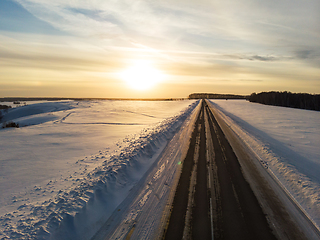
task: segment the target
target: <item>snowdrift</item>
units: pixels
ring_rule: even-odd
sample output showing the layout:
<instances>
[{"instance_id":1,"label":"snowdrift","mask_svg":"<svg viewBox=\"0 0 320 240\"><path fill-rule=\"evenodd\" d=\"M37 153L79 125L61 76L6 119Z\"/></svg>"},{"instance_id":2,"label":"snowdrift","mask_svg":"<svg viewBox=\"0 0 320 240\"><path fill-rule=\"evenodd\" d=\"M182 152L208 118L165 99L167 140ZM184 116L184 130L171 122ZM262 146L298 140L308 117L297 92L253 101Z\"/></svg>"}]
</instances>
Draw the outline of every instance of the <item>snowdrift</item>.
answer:
<instances>
[{"instance_id":1,"label":"snowdrift","mask_svg":"<svg viewBox=\"0 0 320 240\"><path fill-rule=\"evenodd\" d=\"M0 123L11 122L18 123L20 127L39 124L59 119L59 116L54 114L56 112L67 110L74 108L71 103L71 101L62 101L60 102L46 102L18 107L10 109L5 113L3 111L3 116L0 120Z\"/></svg>"}]
</instances>

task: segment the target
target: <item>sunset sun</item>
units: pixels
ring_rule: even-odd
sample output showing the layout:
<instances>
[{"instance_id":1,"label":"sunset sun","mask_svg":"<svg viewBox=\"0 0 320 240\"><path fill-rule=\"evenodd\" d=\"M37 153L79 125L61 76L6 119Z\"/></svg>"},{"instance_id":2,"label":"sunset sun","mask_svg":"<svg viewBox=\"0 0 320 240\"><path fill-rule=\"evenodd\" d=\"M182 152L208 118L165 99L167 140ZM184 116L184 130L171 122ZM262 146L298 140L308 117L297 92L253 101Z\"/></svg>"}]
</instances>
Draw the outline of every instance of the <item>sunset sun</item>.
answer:
<instances>
[{"instance_id":1,"label":"sunset sun","mask_svg":"<svg viewBox=\"0 0 320 240\"><path fill-rule=\"evenodd\" d=\"M144 60L140 60L138 61L137 61L131 66L125 70L121 73L121 78L132 88L138 90L146 90L151 88L163 79L163 73L152 65L151 62Z\"/></svg>"}]
</instances>

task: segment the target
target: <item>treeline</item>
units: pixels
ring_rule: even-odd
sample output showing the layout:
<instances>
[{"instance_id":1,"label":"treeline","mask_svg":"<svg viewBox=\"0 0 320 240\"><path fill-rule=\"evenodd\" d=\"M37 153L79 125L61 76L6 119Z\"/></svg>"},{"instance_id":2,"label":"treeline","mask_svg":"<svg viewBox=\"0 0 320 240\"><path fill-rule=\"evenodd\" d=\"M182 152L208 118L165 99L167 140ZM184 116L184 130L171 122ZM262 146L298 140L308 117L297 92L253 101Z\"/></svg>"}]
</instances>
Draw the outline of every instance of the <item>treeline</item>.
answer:
<instances>
[{"instance_id":1,"label":"treeline","mask_svg":"<svg viewBox=\"0 0 320 240\"><path fill-rule=\"evenodd\" d=\"M4 110L11 108L11 106L5 105L1 105L0 103L0 111L2 109L6 109Z\"/></svg>"},{"instance_id":2,"label":"treeline","mask_svg":"<svg viewBox=\"0 0 320 240\"><path fill-rule=\"evenodd\" d=\"M311 94L303 93L293 93L285 91L286 92L277 92L273 91L271 92L263 92L256 94L257 93L252 93L249 98L250 103L251 102L255 102L268 105L280 106L287 107L304 109L320 111L320 95Z\"/></svg>"},{"instance_id":3,"label":"treeline","mask_svg":"<svg viewBox=\"0 0 320 240\"><path fill-rule=\"evenodd\" d=\"M204 93L191 93L188 98L191 99L245 99L249 96L242 95L224 94L205 93Z\"/></svg>"}]
</instances>

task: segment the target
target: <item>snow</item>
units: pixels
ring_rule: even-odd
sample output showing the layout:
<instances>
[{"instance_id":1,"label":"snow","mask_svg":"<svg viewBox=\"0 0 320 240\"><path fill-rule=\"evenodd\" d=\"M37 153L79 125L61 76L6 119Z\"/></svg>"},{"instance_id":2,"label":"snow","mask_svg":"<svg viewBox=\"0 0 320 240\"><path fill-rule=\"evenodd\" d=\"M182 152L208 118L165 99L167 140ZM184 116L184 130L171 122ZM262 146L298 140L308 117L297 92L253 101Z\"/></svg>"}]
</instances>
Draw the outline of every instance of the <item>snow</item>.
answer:
<instances>
[{"instance_id":1,"label":"snow","mask_svg":"<svg viewBox=\"0 0 320 240\"><path fill-rule=\"evenodd\" d=\"M319 229L320 224L320 150L319 146L320 136L319 119L320 121L320 112L307 110L271 106L253 103L243 100L211 100L212 104L218 109L226 122L239 137L259 156L261 163L267 171L271 172L282 186L291 196Z\"/></svg>"},{"instance_id":2,"label":"snow","mask_svg":"<svg viewBox=\"0 0 320 240\"><path fill-rule=\"evenodd\" d=\"M165 223L165 218L177 181L176 177L181 169L180 162L187 150L188 143L200 105L193 101L56 101L28 102L26 106L17 106L6 113L1 121L14 121L22 127L0 129L0 239L91 239L103 225L103 231L96 235L94 239L113 238L125 238L126 233L134 228L132 238L154 238ZM221 117L227 124L255 153L266 172L271 172L319 228L320 222L320 151L318 146L320 138L320 112L262 105L241 100L210 100L216 106Z\"/></svg>"},{"instance_id":3,"label":"snow","mask_svg":"<svg viewBox=\"0 0 320 240\"><path fill-rule=\"evenodd\" d=\"M165 226L166 226L168 217L170 213L170 208L178 182L182 166L181 162L186 156L190 142L189 141L194 128L195 124L201 105L199 104L191 113L180 128L168 143L157 160L153 164L149 169L148 173L140 180L130 192L129 196L119 205L112 215L92 240L109 239L123 239L127 238L127 234L131 232L131 239L156 239L160 237Z\"/></svg>"},{"instance_id":4,"label":"snow","mask_svg":"<svg viewBox=\"0 0 320 240\"><path fill-rule=\"evenodd\" d=\"M61 234L66 237L79 232L84 239L88 239L112 213L117 206L125 199L131 189L144 175L156 160L169 141L174 137L193 110L197 104L193 101L165 101L161 102L131 101L58 101L54 102L42 102L10 109L1 121L13 121L20 124L21 128L8 128L0 130L0 217L0 239L7 239L17 238L22 239L58 239Z\"/></svg>"}]
</instances>

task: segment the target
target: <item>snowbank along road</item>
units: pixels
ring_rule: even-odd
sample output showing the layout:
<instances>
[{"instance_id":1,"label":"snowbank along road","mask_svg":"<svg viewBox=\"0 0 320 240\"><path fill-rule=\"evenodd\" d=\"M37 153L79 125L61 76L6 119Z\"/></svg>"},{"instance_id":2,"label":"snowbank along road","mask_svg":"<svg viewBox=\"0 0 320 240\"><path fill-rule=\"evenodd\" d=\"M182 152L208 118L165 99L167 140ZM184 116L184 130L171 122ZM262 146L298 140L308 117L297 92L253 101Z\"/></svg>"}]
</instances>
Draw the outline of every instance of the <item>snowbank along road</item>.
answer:
<instances>
[{"instance_id":1,"label":"snowbank along road","mask_svg":"<svg viewBox=\"0 0 320 240\"><path fill-rule=\"evenodd\" d=\"M213 112L204 99L197 119L187 155L183 163L183 167L173 202L171 213L163 238L168 239L279 239L306 239L291 220L285 209L263 179L255 177L255 184L267 197L263 200L269 202L268 207L272 207L271 211L262 208L257 198L243 174L241 166L234 152L215 118ZM280 216L273 217L268 215L270 213ZM272 221L277 217L277 222Z\"/></svg>"}]
</instances>

